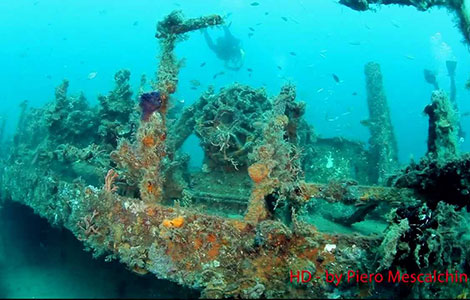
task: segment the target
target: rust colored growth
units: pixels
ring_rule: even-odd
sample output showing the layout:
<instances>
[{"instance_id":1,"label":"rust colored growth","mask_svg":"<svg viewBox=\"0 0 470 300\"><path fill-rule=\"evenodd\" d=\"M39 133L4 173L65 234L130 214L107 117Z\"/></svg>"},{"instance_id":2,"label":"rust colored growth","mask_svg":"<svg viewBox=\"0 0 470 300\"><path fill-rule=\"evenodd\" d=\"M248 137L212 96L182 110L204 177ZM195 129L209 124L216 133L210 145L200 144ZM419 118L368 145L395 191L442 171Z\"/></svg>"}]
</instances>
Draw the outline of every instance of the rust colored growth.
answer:
<instances>
[{"instance_id":1,"label":"rust colored growth","mask_svg":"<svg viewBox=\"0 0 470 300\"><path fill-rule=\"evenodd\" d=\"M261 163L256 163L252 165L248 168L248 172L250 177L255 183L259 183L265 179L269 174L269 169L265 164Z\"/></svg>"},{"instance_id":2,"label":"rust colored growth","mask_svg":"<svg viewBox=\"0 0 470 300\"><path fill-rule=\"evenodd\" d=\"M217 240L217 236L215 234L211 233L210 232L207 236L207 240L209 243L213 243Z\"/></svg>"},{"instance_id":3,"label":"rust colored growth","mask_svg":"<svg viewBox=\"0 0 470 300\"><path fill-rule=\"evenodd\" d=\"M219 243L212 243L212 245L208 252L207 253L208 258L212 260L216 258L218 256L220 252L221 244Z\"/></svg>"},{"instance_id":4,"label":"rust colored growth","mask_svg":"<svg viewBox=\"0 0 470 300\"><path fill-rule=\"evenodd\" d=\"M260 158L260 159L265 160L270 159L274 154L274 150L271 146L265 145L258 147L258 154Z\"/></svg>"},{"instance_id":5,"label":"rust colored growth","mask_svg":"<svg viewBox=\"0 0 470 300\"><path fill-rule=\"evenodd\" d=\"M146 147L152 147L156 145L155 140L153 136L148 135L148 136L143 137L142 140L142 144Z\"/></svg>"},{"instance_id":6,"label":"rust colored growth","mask_svg":"<svg viewBox=\"0 0 470 300\"><path fill-rule=\"evenodd\" d=\"M96 224L95 223L95 217L99 215L98 211L94 210L93 211L91 215L84 216L81 220L76 223L77 227L81 229L86 237L80 237L79 235L79 239L82 240L87 238L92 235L99 234L98 228Z\"/></svg>"},{"instance_id":7,"label":"rust colored growth","mask_svg":"<svg viewBox=\"0 0 470 300\"><path fill-rule=\"evenodd\" d=\"M115 180L118 176L118 174L114 169L110 169L105 177L105 181L104 190L107 192L111 193L117 191L118 188L115 186L113 184Z\"/></svg>"},{"instance_id":8,"label":"rust colored growth","mask_svg":"<svg viewBox=\"0 0 470 300\"><path fill-rule=\"evenodd\" d=\"M168 82L165 87L166 88L166 92L169 94L171 94L175 93L176 89L176 85L174 83L170 82Z\"/></svg>"},{"instance_id":9,"label":"rust colored growth","mask_svg":"<svg viewBox=\"0 0 470 300\"><path fill-rule=\"evenodd\" d=\"M185 248L183 244L175 242L170 241L167 243L167 247L166 254L171 257L172 260L176 262L181 261L188 257L187 249Z\"/></svg>"},{"instance_id":10,"label":"rust colored growth","mask_svg":"<svg viewBox=\"0 0 470 300\"><path fill-rule=\"evenodd\" d=\"M202 238L198 237L193 241L194 248L195 250L199 250L203 245L203 243L204 243Z\"/></svg>"},{"instance_id":11,"label":"rust colored growth","mask_svg":"<svg viewBox=\"0 0 470 300\"><path fill-rule=\"evenodd\" d=\"M345 197L348 191L346 186L345 186L339 182L333 181L326 186L326 189L323 190L324 198L331 201L336 202L341 202Z\"/></svg>"},{"instance_id":12,"label":"rust colored growth","mask_svg":"<svg viewBox=\"0 0 470 300\"><path fill-rule=\"evenodd\" d=\"M323 250L326 244L322 244L317 247L304 249L296 255L302 259L306 259L314 263L316 267L316 275L319 276L325 275L324 274L327 266L332 263L335 262L336 258L334 254L330 252ZM301 248L303 247L298 247Z\"/></svg>"},{"instance_id":13,"label":"rust colored growth","mask_svg":"<svg viewBox=\"0 0 470 300\"><path fill-rule=\"evenodd\" d=\"M360 201L363 202L371 201L383 198L386 198L386 194L383 189L372 187L368 188L370 189L365 190L359 198Z\"/></svg>"},{"instance_id":14,"label":"rust colored growth","mask_svg":"<svg viewBox=\"0 0 470 300\"><path fill-rule=\"evenodd\" d=\"M308 184L304 182L301 182L299 187L300 189L300 196L301 194L303 200L308 201L312 198L316 198L321 196L321 187L315 184Z\"/></svg>"},{"instance_id":15,"label":"rust colored growth","mask_svg":"<svg viewBox=\"0 0 470 300\"><path fill-rule=\"evenodd\" d=\"M152 217L156 216L157 212L157 208L155 206L149 205L145 210L147 216Z\"/></svg>"},{"instance_id":16,"label":"rust colored growth","mask_svg":"<svg viewBox=\"0 0 470 300\"><path fill-rule=\"evenodd\" d=\"M265 199L264 198L266 194L264 188L258 188L254 187L256 188L252 191L252 195L244 219L246 222L255 224L262 220L268 218L269 213L266 207Z\"/></svg>"},{"instance_id":17,"label":"rust colored growth","mask_svg":"<svg viewBox=\"0 0 470 300\"><path fill-rule=\"evenodd\" d=\"M164 219L162 223L164 227L171 228L179 228L183 226L184 224L184 217L180 216L170 220L168 219Z\"/></svg>"},{"instance_id":18,"label":"rust colored growth","mask_svg":"<svg viewBox=\"0 0 470 300\"><path fill-rule=\"evenodd\" d=\"M147 192L151 194L155 194L157 190L155 186L155 184L150 181L148 181L146 187Z\"/></svg>"},{"instance_id":19,"label":"rust colored growth","mask_svg":"<svg viewBox=\"0 0 470 300\"><path fill-rule=\"evenodd\" d=\"M285 264L281 256L276 256L272 257L272 256L266 254L258 257L253 260L252 265L254 269L249 271L254 273L247 275L252 278L258 278L260 281L265 283L270 281L273 278L279 277L280 273L284 273ZM284 274L289 274L286 270Z\"/></svg>"},{"instance_id":20,"label":"rust colored growth","mask_svg":"<svg viewBox=\"0 0 470 300\"><path fill-rule=\"evenodd\" d=\"M247 230L248 227L249 229L248 223L244 222L240 220L232 220L228 223L230 224L235 228L238 230L243 232L243 231Z\"/></svg>"}]
</instances>

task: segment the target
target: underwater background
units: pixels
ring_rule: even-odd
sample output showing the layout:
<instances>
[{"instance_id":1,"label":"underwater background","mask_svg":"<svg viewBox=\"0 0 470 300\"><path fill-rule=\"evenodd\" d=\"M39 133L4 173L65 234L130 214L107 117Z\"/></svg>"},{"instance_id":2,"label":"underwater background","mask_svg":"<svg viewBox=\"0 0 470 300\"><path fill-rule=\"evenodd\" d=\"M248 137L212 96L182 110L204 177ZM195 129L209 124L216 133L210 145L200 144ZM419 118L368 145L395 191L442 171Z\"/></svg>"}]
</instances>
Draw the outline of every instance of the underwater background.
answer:
<instances>
[{"instance_id":1,"label":"underwater background","mask_svg":"<svg viewBox=\"0 0 470 300\"><path fill-rule=\"evenodd\" d=\"M177 56L186 58L180 74L178 90L174 96L186 105L191 105L210 84L218 89L234 82L267 89L268 94L277 94L282 84L291 80L297 87L297 99L307 102L305 118L322 137L340 136L365 142L369 139L368 129L360 123L368 117L363 66L370 61L380 62L392 120L398 145L400 163L407 163L411 157L418 159L426 153L428 118L421 112L429 102L433 87L424 80L423 69L435 71L440 88L449 91L449 79L446 67L446 60L457 60L456 78L457 101L461 114L461 125L468 138L460 139L461 152L470 151L470 92L464 88L470 69L470 53L453 21L453 16L443 9L431 9L427 12L419 12L413 7L382 6L376 11L359 12L351 10L331 0L295 0L255 1L221 0L170 1L144 0L130 1L118 0L82 1L64 0L1 0L0 5L0 67L0 93L1 97L0 116L7 119L6 136L12 136L16 127L22 101L27 99L32 107L40 106L54 98L54 88L66 77L70 82L69 94L84 93L91 103L97 103L97 96L114 88L114 73L123 68L131 70L132 89L137 91L142 73L152 77L156 70L158 45L154 37L156 22L174 10L180 8L188 18L215 13L226 17L233 35L241 40L245 57L244 66L238 71L228 70L207 46L202 34L195 32L175 49ZM127 271L116 262L106 263L101 259L92 259L91 254L82 251L82 245L67 231L53 228L30 211L9 203L0 210L0 297L192 297L194 293L167 281L159 281L152 276L140 277ZM196 137L192 136L184 145L185 151L191 154L191 166L201 167L203 154ZM222 29L212 28L207 30L214 38L222 34Z\"/></svg>"}]
</instances>

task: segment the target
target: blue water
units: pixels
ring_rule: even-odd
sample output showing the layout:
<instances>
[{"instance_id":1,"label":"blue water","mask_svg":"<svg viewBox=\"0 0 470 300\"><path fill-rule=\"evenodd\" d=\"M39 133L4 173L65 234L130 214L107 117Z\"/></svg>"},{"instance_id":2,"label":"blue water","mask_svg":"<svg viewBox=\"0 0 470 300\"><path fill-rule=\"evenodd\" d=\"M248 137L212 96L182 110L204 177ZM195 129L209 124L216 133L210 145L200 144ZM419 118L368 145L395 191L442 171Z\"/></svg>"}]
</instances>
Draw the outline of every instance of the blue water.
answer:
<instances>
[{"instance_id":1,"label":"blue water","mask_svg":"<svg viewBox=\"0 0 470 300\"><path fill-rule=\"evenodd\" d=\"M188 17L212 13L227 15L232 33L242 41L246 56L245 66L254 70L252 76L244 69L237 72L225 70L225 75L212 79L213 74L223 70L223 63L207 47L201 34L197 32L190 35L189 40L178 45L177 53L187 61L181 73L177 97L191 104L210 83L217 88L236 81L254 86L266 86L269 94L276 94L284 81L289 80L297 84L299 99L308 102L306 117L322 136L341 136L367 141L369 131L358 122L367 118L363 69L365 63L372 60L380 62L398 141L400 160L406 162L412 154L417 159L424 154L427 135L427 118L420 112L429 101L432 87L423 80L423 68L438 71L438 79L442 88L449 87L444 59L454 57L458 62L456 79L458 102L462 112L470 111L470 93L463 88L470 69L470 54L453 22L453 17L443 9L434 9L424 13L408 7L383 6L376 12L356 12L329 0L301 1L258 1L260 6L250 6L251 1L153 1L147 0L129 1L50 0L46 1L4 0L0 2L1 35L0 62L2 66L0 92L3 98L0 114L9 116L9 130L14 126L19 102L27 98L34 105L40 105L53 98L54 88L64 78L71 80L71 92L84 91L89 101L94 102L99 93L105 93L113 87L113 75L119 68L129 68L132 73L132 82L137 86L141 73L152 78L157 66L157 42L154 36L156 22L174 9L182 9ZM439 32L443 42L451 48L451 53L438 53L430 38ZM190 79L198 79L202 85L199 90L191 90ZM462 118L463 129L470 132L469 118ZM332 73L337 74L342 83L337 85L332 78ZM97 77L90 81L87 77L90 72L97 72ZM253 36L248 38L249 26L255 29ZM464 150L470 149L468 140L462 144ZM221 30L212 29L212 35L221 34ZM200 66L203 61L207 63L202 72Z\"/></svg>"},{"instance_id":2,"label":"blue water","mask_svg":"<svg viewBox=\"0 0 470 300\"><path fill-rule=\"evenodd\" d=\"M432 87L423 81L423 68L429 68L439 72L438 79L443 87L448 85L444 60L436 57L430 37L440 32L443 41L449 46L458 62L456 82L458 101L462 111L470 111L470 93L463 88L470 66L470 55L449 14L444 10L435 9L424 13L405 7L383 7L377 12L357 12L327 0L305 1L260 1L260 6L250 6L251 1L133 1L77 1L67 0L47 1L3 0L0 4L2 46L0 50L1 80L0 93L3 99L0 114L15 116L18 112L18 103L26 98L35 106L52 99L55 87L63 77L71 80L71 92L84 91L88 99L93 102L99 93L105 93L113 87L113 73L122 68L131 69L133 82L137 85L141 74L153 76L157 63L157 43L154 37L156 22L173 9L182 9L188 17L211 13L230 14L231 32L242 40L246 56L245 66L254 69L252 77L244 70L237 72L226 71L226 75L212 81L212 74L223 70L223 64L207 47L200 33L191 34L190 39L178 46L178 54L187 60L181 74L177 97L190 104L197 98L201 90L191 91L189 81L197 77L203 88L210 84L221 87L235 81L256 86L265 85L270 93L275 94L286 79L297 84L299 98L307 102L307 116L319 133L325 136L341 135L366 141L369 132L358 121L367 118L364 83L363 65L373 59L381 64L402 161L407 161L412 153L416 158L424 155L427 121L420 112L429 100ZM336 84L332 79L331 73L337 74L344 83ZM90 72L97 72L97 77L91 81L87 77ZM469 131L468 119L463 118L463 129ZM255 29L254 36L248 38L249 26ZM207 62L203 73L199 66L203 61ZM470 142L464 142L464 149L470 148ZM340 116L337 121L329 122L334 116ZM350 110L350 115L340 115ZM298 56L289 55L293 50Z\"/></svg>"}]
</instances>

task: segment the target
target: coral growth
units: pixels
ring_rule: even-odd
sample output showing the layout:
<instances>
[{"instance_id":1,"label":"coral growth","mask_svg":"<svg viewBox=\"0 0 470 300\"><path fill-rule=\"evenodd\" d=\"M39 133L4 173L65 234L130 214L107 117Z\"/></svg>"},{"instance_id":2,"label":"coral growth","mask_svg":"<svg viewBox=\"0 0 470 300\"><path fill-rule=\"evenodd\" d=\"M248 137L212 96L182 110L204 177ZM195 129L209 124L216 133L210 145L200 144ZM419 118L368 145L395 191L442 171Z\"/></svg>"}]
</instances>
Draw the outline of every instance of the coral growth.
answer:
<instances>
[{"instance_id":1,"label":"coral growth","mask_svg":"<svg viewBox=\"0 0 470 300\"><path fill-rule=\"evenodd\" d=\"M375 168L372 176L376 182L382 183L386 181L386 177L393 173L396 170L398 162L398 155L397 144L391 120L390 114L383 84L382 74L379 63L369 62L365 67L364 71L366 76L367 99L369 112L369 119L365 123L370 131L371 136L369 140L370 148L370 153L369 164Z\"/></svg>"},{"instance_id":2,"label":"coral growth","mask_svg":"<svg viewBox=\"0 0 470 300\"><path fill-rule=\"evenodd\" d=\"M271 110L271 104L267 97L266 92L262 89L254 89L250 87L238 84L224 88L216 95L211 89L201 96L199 108L194 114L195 123L194 130L196 134L201 140L201 145L205 153L205 163L211 168L223 168L227 170L239 169L245 167L249 164L248 157L248 153L252 150L254 142L261 134L261 127L265 118L265 112Z\"/></svg>"},{"instance_id":3,"label":"coral growth","mask_svg":"<svg viewBox=\"0 0 470 300\"><path fill-rule=\"evenodd\" d=\"M167 219L163 220L162 224L164 227L171 228L179 228L183 226L184 222L184 217L180 216L170 220Z\"/></svg>"},{"instance_id":4,"label":"coral growth","mask_svg":"<svg viewBox=\"0 0 470 300\"><path fill-rule=\"evenodd\" d=\"M100 95L98 98L100 104L99 111L99 125L98 132L104 144L112 146L110 149L114 149L117 145L117 140L121 138L129 138L135 133L133 129L138 119L137 117L137 113L134 107L135 103L132 97L133 93L129 83L131 72L127 70L120 70L114 75L115 85L114 89L106 96Z\"/></svg>"},{"instance_id":5,"label":"coral growth","mask_svg":"<svg viewBox=\"0 0 470 300\"><path fill-rule=\"evenodd\" d=\"M255 163L248 168L248 172L250 177L255 183L259 183L265 179L269 174L269 170L267 166L263 164L259 163Z\"/></svg>"},{"instance_id":6,"label":"coral growth","mask_svg":"<svg viewBox=\"0 0 470 300\"><path fill-rule=\"evenodd\" d=\"M49 132L49 139L56 144L71 143L78 146L85 146L91 143L96 134L98 124L93 112L90 108L83 93L78 96L67 96L69 84L69 80L65 80L56 88L55 95L55 100L46 110L46 125Z\"/></svg>"},{"instance_id":7,"label":"coral growth","mask_svg":"<svg viewBox=\"0 0 470 300\"><path fill-rule=\"evenodd\" d=\"M458 152L457 130L458 118L452 104L444 91L439 90L432 93L431 104L427 105L424 111L429 117L428 148L428 155L439 160L445 160L455 158Z\"/></svg>"}]
</instances>

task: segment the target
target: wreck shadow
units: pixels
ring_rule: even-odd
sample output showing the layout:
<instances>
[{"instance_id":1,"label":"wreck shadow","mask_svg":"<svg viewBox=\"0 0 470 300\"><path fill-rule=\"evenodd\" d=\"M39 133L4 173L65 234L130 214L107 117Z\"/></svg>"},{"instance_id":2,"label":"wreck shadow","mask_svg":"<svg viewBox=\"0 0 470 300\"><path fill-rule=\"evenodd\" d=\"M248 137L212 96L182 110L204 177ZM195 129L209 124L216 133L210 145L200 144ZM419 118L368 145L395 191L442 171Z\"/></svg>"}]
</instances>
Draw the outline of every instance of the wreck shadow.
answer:
<instances>
[{"instance_id":1,"label":"wreck shadow","mask_svg":"<svg viewBox=\"0 0 470 300\"><path fill-rule=\"evenodd\" d=\"M92 253L84 251L82 243L75 238L72 233L67 230L53 227L44 219L36 215L31 208L14 202L6 203L0 213L0 298L10 297L15 298L141 298L194 298L199 297L200 293L165 280L160 280L150 274L143 276L138 275L126 269L124 265L116 261L105 262L104 257L94 259ZM15 270L14 274L8 270Z\"/></svg>"}]
</instances>

